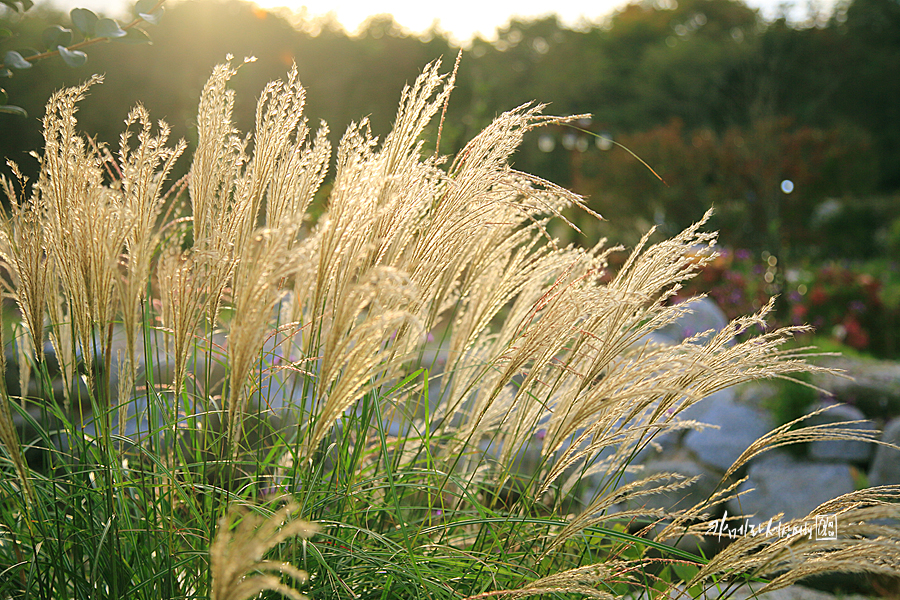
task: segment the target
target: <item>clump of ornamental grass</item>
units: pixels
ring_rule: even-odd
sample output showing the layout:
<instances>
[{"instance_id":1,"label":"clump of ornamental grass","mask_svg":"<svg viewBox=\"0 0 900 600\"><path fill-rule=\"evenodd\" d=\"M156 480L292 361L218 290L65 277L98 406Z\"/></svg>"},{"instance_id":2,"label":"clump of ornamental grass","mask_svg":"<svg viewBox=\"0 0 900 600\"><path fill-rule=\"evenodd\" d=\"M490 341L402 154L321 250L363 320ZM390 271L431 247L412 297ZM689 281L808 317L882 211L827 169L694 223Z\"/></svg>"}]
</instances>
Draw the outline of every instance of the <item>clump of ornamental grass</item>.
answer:
<instances>
[{"instance_id":1,"label":"clump of ornamental grass","mask_svg":"<svg viewBox=\"0 0 900 600\"><path fill-rule=\"evenodd\" d=\"M809 353L784 346L802 327L764 331L771 304L721 330L674 345L657 345L648 334L678 319L691 305L670 303L682 285L714 258L716 238L698 223L671 239L652 244L650 232L612 274L607 259L624 248L564 246L550 236L548 224L573 207L590 212L580 196L509 166L527 131L580 118L544 116L542 104L526 104L499 116L453 158L424 152L424 138L438 133L455 79L433 63L403 92L393 130L383 141L372 137L367 120L348 126L337 148L324 214L314 220L308 212L333 162L325 125L313 136L302 112L306 95L294 71L267 86L259 100L254 134L245 137L231 124L235 96L226 84L238 69L230 60L216 68L201 94L196 145L187 182L166 182L185 146L139 107L129 114L117 153L88 143L76 132L76 107L97 79L55 94L48 103L38 181L1 180L11 208L0 221L0 245L6 285L18 311L17 354L43 388L61 391L41 398L2 389L0 417L0 597L250 598L266 590L294 597L526 597L552 593L610 599L646 587L720 590L749 579L773 589L813 574L840 571L898 574L898 531L880 519L896 516L896 488L875 488L840 498L810 514L837 514L841 528L833 541L746 538L708 559L665 544L700 530L738 485L729 479L706 501L677 513L642 507L646 496L681 490L693 482L675 474L625 479L635 456L661 433L697 426L679 415L711 394L747 381L823 370L808 363ZM819 439L873 439L869 432L791 423L753 444L728 473L773 447ZM654 541L632 532L635 521L664 526ZM674 562L689 570L678 578L666 569ZM246 507L235 529L233 505Z\"/></svg>"}]
</instances>

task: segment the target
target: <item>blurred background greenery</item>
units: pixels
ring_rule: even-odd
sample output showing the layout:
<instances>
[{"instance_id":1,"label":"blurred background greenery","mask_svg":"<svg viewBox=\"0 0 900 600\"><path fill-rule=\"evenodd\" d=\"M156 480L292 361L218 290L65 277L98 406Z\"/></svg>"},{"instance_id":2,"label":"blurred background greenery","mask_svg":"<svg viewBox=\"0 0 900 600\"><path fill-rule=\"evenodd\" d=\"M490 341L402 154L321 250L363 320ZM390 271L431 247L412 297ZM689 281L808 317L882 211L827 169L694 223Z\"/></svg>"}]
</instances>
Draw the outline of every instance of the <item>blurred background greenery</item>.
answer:
<instances>
[{"instance_id":1,"label":"blurred background greenery","mask_svg":"<svg viewBox=\"0 0 900 600\"><path fill-rule=\"evenodd\" d=\"M440 151L451 154L501 112L531 100L549 103L548 113L592 113L580 126L533 132L517 156L516 166L587 195L591 207L608 219L601 223L573 214L584 236L558 231L568 241L591 244L601 237L631 245L652 225L668 236L697 220L710 205L717 209L713 225L729 250L704 285L716 284L720 303L730 315L757 307L761 298L779 292L781 320L814 322L822 333L860 350L897 357L900 320L900 3L896 0L849 0L803 26L781 18L767 20L756 10L736 0L680 0L676 3L628 5L599 24L570 28L554 17L509 21L492 40L474 39L464 53L443 131ZM327 120L335 143L350 122L369 115L376 135L389 131L402 85L413 80L425 63L442 55L448 70L458 49L437 29L416 36L403 29L389 16L372 17L352 36L332 19L308 19L237 0L175 2L151 33L153 45L98 44L86 65L72 70L60 60L45 60L3 82L11 100L28 111L28 118L0 113L0 151L33 177L38 163L27 154L42 147L39 118L53 89L85 80L92 73L105 73L106 83L93 89L79 112L80 128L115 150L124 117L138 101L190 142L195 138L194 120L199 93L212 68L228 54L258 58L235 77L237 125L244 131L251 130L257 92L296 62L307 93L307 114L312 126ZM14 33L0 49L38 48L47 25L70 26L70 16L39 5L23 14L6 11L2 24ZM189 161L181 159L176 175L185 174ZM621 144L646 162L652 170L616 144Z\"/></svg>"}]
</instances>

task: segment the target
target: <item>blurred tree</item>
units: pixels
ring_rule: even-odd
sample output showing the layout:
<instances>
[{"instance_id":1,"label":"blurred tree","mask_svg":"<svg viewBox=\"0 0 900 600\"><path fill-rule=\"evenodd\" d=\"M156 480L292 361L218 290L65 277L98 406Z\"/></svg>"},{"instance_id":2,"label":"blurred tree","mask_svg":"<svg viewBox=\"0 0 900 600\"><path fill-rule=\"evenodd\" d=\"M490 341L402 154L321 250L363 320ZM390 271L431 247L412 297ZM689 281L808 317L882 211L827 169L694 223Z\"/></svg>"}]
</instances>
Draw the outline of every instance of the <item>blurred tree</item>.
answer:
<instances>
[{"instance_id":1,"label":"blurred tree","mask_svg":"<svg viewBox=\"0 0 900 600\"><path fill-rule=\"evenodd\" d=\"M598 119L616 130L635 131L666 123L676 117L687 126L720 128L747 122L745 106L746 92L744 83L748 61L754 50L754 37L760 24L758 12L735 0L684 0L673 4L674 8L632 4L611 18L608 27L596 29L597 48L608 56L611 68L596 88L601 92L590 109Z\"/></svg>"},{"instance_id":2,"label":"blurred tree","mask_svg":"<svg viewBox=\"0 0 900 600\"><path fill-rule=\"evenodd\" d=\"M593 197L592 207L608 217L615 229L601 226L597 233L631 244L652 224L660 225L667 236L698 220L711 205L718 209L713 223L730 245L768 250L782 257L790 248L795 253L822 255L830 249L816 228L826 200L865 197L874 191L878 160L870 137L864 130L849 126L822 129L798 126L787 118L757 120L746 127L733 127L720 134L709 128L688 130L677 120L645 132L624 135L618 140L653 166L666 183L662 183L629 154L617 148L609 152L589 151L584 156L587 192ZM854 252L859 256L863 246L873 247L870 237L860 239Z\"/></svg>"},{"instance_id":3,"label":"blurred tree","mask_svg":"<svg viewBox=\"0 0 900 600\"><path fill-rule=\"evenodd\" d=\"M733 243L772 244L807 238L792 227L809 227L813 208L828 198L859 197L877 191L886 196L900 187L900 24L900 7L895 0L853 0L813 27L799 27L782 19L766 23L755 10L736 0L662 0L629 5L606 20L570 29L553 17L531 20L514 19L498 31L496 42L476 39L462 61L443 133L441 152L452 153L500 112L533 100L550 103L547 112L559 114L593 113L593 121L582 126L627 145L665 178L668 188L633 157L619 149L605 154L594 148L596 140L572 128L531 133L516 158L516 166L592 195L593 206L620 226L628 221L636 232L657 221L678 227L698 217L713 202L720 209L720 223L735 225ZM175 136L194 137L192 128L199 92L211 69L228 54L259 59L235 76L237 127L250 130L258 89L296 63L308 95L306 112L314 129L322 118L330 124L335 142L350 122L369 116L376 136L388 132L397 106L397 89L414 78L424 64L442 55L448 67L456 51L438 29L419 36L404 31L388 16L373 17L352 36L332 21L264 10L241 0L203 0L176 3L154 33L155 45L136 46L125 52L112 44L97 44L89 63L72 71L59 60L37 62L26 77L12 77L5 88L31 115L39 115L52 90L79 82L98 71L106 74L106 84L94 87L79 112L80 127L114 146L127 111L139 101L173 126ZM0 114L0 149L33 173L36 165L25 153L40 146L39 122ZM36 40L52 25L75 28L66 16L36 9L17 25L17 41ZM796 190L787 196L778 191L781 179L792 178Z\"/></svg>"},{"instance_id":4,"label":"blurred tree","mask_svg":"<svg viewBox=\"0 0 900 600\"><path fill-rule=\"evenodd\" d=\"M873 133L883 167L880 184L883 190L895 190L900 188L900 4L895 0L854 0L847 9L845 17L840 13L836 14L830 26L847 39L848 52L839 63L842 69L840 91L833 95L833 105L836 119L845 116Z\"/></svg>"},{"instance_id":5,"label":"blurred tree","mask_svg":"<svg viewBox=\"0 0 900 600\"><path fill-rule=\"evenodd\" d=\"M760 100L758 116L790 115L805 125L827 127L848 123L870 131L882 168L875 181L882 191L896 190L900 185L900 97L900 4L895 0L852 0L849 4L839 5L829 19L810 27L797 28L780 19L768 25L762 34L755 62L757 73L757 95Z\"/></svg>"}]
</instances>

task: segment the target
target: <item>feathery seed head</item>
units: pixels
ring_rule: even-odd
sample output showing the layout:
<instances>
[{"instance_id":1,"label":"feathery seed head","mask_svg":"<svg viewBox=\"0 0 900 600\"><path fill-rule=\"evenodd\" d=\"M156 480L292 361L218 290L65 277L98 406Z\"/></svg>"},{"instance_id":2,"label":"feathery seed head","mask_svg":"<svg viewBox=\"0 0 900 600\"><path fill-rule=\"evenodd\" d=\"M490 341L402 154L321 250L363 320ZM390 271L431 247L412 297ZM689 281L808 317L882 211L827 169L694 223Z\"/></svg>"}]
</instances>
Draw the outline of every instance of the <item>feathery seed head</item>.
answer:
<instances>
[{"instance_id":1,"label":"feathery seed head","mask_svg":"<svg viewBox=\"0 0 900 600\"><path fill-rule=\"evenodd\" d=\"M249 600L265 590L271 590L297 600L306 598L294 589L282 583L280 578L270 573L277 573L286 576L298 583L305 582L306 574L288 563L265 560L264 556L281 543L293 537L310 538L319 530L315 524L299 520L288 521L288 517L297 511L297 505L290 502L266 519L253 512L243 512L237 527L232 527L239 515L238 511L232 510L218 521L217 534L210 547L210 568L212 576L212 600Z\"/></svg>"}]
</instances>

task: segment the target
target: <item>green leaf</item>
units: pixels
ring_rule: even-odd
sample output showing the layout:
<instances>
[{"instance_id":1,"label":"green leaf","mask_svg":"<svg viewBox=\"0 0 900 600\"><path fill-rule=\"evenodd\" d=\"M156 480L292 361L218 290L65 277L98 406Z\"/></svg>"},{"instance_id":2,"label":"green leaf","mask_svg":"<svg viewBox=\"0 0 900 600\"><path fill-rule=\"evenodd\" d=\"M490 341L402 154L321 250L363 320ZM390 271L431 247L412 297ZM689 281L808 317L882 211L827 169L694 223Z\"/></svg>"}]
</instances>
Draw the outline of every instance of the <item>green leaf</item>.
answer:
<instances>
[{"instance_id":1,"label":"green leaf","mask_svg":"<svg viewBox=\"0 0 900 600\"><path fill-rule=\"evenodd\" d=\"M156 25L161 21L163 14L164 10L162 7L151 13L140 13L139 15L142 19L151 24Z\"/></svg>"},{"instance_id":2,"label":"green leaf","mask_svg":"<svg viewBox=\"0 0 900 600\"><path fill-rule=\"evenodd\" d=\"M158 3L158 0L139 0L134 7L135 14L147 22L155 25L159 23L162 17L164 10L162 6L154 10Z\"/></svg>"},{"instance_id":3,"label":"green leaf","mask_svg":"<svg viewBox=\"0 0 900 600\"><path fill-rule=\"evenodd\" d=\"M58 46L57 49L65 63L69 66L75 68L82 66L87 62L87 56L84 52L76 50L70 50L62 46Z\"/></svg>"},{"instance_id":4,"label":"green leaf","mask_svg":"<svg viewBox=\"0 0 900 600\"><path fill-rule=\"evenodd\" d=\"M5 66L17 69L24 69L31 68L32 64L25 60L20 53L13 51L8 51L5 56L3 62Z\"/></svg>"},{"instance_id":5,"label":"green leaf","mask_svg":"<svg viewBox=\"0 0 900 600\"><path fill-rule=\"evenodd\" d=\"M95 33L97 37L116 38L127 36L127 32L121 29L119 25L114 19L108 18L102 18L97 21L95 29Z\"/></svg>"},{"instance_id":6,"label":"green leaf","mask_svg":"<svg viewBox=\"0 0 900 600\"><path fill-rule=\"evenodd\" d=\"M126 36L117 38L116 41L133 44L153 43L150 37L145 31L136 27L133 27L126 32Z\"/></svg>"},{"instance_id":7,"label":"green leaf","mask_svg":"<svg viewBox=\"0 0 900 600\"><path fill-rule=\"evenodd\" d=\"M60 45L67 46L72 43L72 30L64 28L59 25L52 25L44 30L42 34L42 40L46 48L50 49Z\"/></svg>"},{"instance_id":8,"label":"green leaf","mask_svg":"<svg viewBox=\"0 0 900 600\"><path fill-rule=\"evenodd\" d=\"M687 590L690 598L701 598L704 591L703 585L697 584Z\"/></svg>"},{"instance_id":9,"label":"green leaf","mask_svg":"<svg viewBox=\"0 0 900 600\"><path fill-rule=\"evenodd\" d=\"M34 3L30 0L0 0L4 4L8 6L17 12L21 11L17 4L22 4L21 12L27 11L32 7Z\"/></svg>"},{"instance_id":10,"label":"green leaf","mask_svg":"<svg viewBox=\"0 0 900 600\"><path fill-rule=\"evenodd\" d=\"M692 580L695 575L699 572L699 567L695 565L691 565L680 563L674 563L672 566L675 573L683 582L688 582Z\"/></svg>"},{"instance_id":11,"label":"green leaf","mask_svg":"<svg viewBox=\"0 0 900 600\"><path fill-rule=\"evenodd\" d=\"M95 28L99 19L95 13L87 9L81 8L75 8L70 13L73 24L81 33L87 37L92 37L95 33Z\"/></svg>"},{"instance_id":12,"label":"green leaf","mask_svg":"<svg viewBox=\"0 0 900 600\"><path fill-rule=\"evenodd\" d=\"M24 117L28 116L26 110L18 106L12 105L0 105L0 113L12 114Z\"/></svg>"},{"instance_id":13,"label":"green leaf","mask_svg":"<svg viewBox=\"0 0 900 600\"><path fill-rule=\"evenodd\" d=\"M0 41L1 41L12 36L12 31L6 28L0 28Z\"/></svg>"},{"instance_id":14,"label":"green leaf","mask_svg":"<svg viewBox=\"0 0 900 600\"><path fill-rule=\"evenodd\" d=\"M142 13L149 13L155 8L158 3L157 0L139 0L134 7L134 14L139 15Z\"/></svg>"},{"instance_id":15,"label":"green leaf","mask_svg":"<svg viewBox=\"0 0 900 600\"><path fill-rule=\"evenodd\" d=\"M654 582L651 586L651 589L661 593L662 596L667 596L671 588L671 584L667 582L668 576L668 570L664 568L662 572L659 576L659 579ZM652 595L655 597L657 595Z\"/></svg>"}]
</instances>

